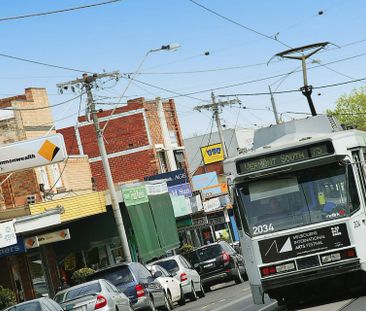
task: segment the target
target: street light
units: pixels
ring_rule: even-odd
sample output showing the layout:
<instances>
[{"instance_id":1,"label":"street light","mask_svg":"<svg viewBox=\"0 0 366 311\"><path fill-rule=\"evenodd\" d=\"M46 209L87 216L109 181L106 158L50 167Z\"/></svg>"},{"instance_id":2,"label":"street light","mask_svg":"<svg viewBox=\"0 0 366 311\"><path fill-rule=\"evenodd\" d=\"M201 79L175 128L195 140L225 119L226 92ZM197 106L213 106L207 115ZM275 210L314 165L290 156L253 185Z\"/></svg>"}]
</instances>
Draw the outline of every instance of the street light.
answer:
<instances>
[{"instance_id":1,"label":"street light","mask_svg":"<svg viewBox=\"0 0 366 311\"><path fill-rule=\"evenodd\" d=\"M181 45L177 43L170 43L172 44L163 45L159 48L151 49L147 52L140 63L135 72L131 74L129 72L128 77L129 81L127 85L122 94L116 102L120 102L125 95L128 89L133 81L135 76L139 73L142 66L146 60L150 53L161 51L163 50L170 51L175 51L181 47ZM105 130L108 124L110 119L108 119L104 126L102 130L103 131ZM112 111L111 115L114 113L117 107L115 107Z\"/></svg>"},{"instance_id":2,"label":"street light","mask_svg":"<svg viewBox=\"0 0 366 311\"><path fill-rule=\"evenodd\" d=\"M311 96L312 92L312 86L308 85L307 74L306 61L307 59L321 50L331 43L329 42L322 42L299 47L291 49L278 53L271 58L269 62L274 58L277 57L291 59L301 60L302 64L303 78L304 86L300 88L303 94L307 99L311 111L312 117L317 115ZM306 54L304 53L310 51Z\"/></svg>"}]
</instances>

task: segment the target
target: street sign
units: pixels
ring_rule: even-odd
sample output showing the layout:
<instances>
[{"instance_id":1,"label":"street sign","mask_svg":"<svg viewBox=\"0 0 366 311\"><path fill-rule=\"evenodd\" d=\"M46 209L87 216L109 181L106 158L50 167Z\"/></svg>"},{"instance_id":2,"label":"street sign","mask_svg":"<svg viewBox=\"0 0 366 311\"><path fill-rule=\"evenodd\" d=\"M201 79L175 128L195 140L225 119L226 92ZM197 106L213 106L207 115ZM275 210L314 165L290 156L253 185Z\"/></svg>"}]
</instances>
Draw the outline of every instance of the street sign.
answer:
<instances>
[{"instance_id":1,"label":"street sign","mask_svg":"<svg viewBox=\"0 0 366 311\"><path fill-rule=\"evenodd\" d=\"M67 156L66 148L64 142L62 134L57 134L39 138L32 140L21 141L13 144L9 144L1 145L0 150L0 174L9 173L21 170L38 167L64 161Z\"/></svg>"},{"instance_id":2,"label":"street sign","mask_svg":"<svg viewBox=\"0 0 366 311\"><path fill-rule=\"evenodd\" d=\"M8 222L0 223L0 248L3 248L8 246L15 245L17 242L17 238L15 232L14 226L14 222L12 221L6 221Z\"/></svg>"}]
</instances>

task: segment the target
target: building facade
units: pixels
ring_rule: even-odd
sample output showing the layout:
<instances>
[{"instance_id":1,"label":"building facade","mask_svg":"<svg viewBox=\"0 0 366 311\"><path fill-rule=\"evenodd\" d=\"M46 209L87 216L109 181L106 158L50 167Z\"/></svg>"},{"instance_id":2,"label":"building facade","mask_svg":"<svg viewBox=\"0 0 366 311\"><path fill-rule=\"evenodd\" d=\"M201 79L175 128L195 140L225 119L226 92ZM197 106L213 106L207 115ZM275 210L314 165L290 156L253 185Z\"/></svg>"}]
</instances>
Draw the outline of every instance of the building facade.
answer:
<instances>
[{"instance_id":1,"label":"building facade","mask_svg":"<svg viewBox=\"0 0 366 311\"><path fill-rule=\"evenodd\" d=\"M114 182L118 184L134 181L143 181L144 177L166 172L179 168L186 168L183 140L175 105L173 100L162 102L158 99L151 101L146 101L143 97L128 101L126 106L118 108L114 111L110 110L98 112L98 116L101 129L108 122L104 135L106 148ZM96 190L105 190L107 186L101 158L99 152L94 125L87 121L85 117L80 117L78 126L63 128L56 132L63 134L69 155L88 155L90 164Z\"/></svg>"}]
</instances>

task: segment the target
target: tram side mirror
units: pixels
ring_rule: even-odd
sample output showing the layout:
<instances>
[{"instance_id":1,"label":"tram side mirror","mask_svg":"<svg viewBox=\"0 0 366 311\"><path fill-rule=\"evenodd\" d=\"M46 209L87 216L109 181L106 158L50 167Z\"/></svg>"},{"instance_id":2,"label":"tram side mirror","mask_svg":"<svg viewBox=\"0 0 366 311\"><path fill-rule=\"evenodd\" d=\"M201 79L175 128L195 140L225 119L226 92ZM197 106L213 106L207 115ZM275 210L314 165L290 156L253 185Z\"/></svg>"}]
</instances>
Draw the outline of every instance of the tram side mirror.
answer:
<instances>
[{"instance_id":1,"label":"tram side mirror","mask_svg":"<svg viewBox=\"0 0 366 311\"><path fill-rule=\"evenodd\" d=\"M161 277L163 275L161 271L156 271L153 275L153 276L155 279Z\"/></svg>"}]
</instances>

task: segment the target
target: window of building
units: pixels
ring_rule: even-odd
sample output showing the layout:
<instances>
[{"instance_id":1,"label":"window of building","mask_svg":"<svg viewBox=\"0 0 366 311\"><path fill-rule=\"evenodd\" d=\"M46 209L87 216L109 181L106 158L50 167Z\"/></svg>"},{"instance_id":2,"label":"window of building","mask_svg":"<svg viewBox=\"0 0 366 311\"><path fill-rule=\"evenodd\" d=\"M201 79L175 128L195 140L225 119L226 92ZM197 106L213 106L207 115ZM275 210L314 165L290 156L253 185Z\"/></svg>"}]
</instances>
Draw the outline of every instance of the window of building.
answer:
<instances>
[{"instance_id":1,"label":"window of building","mask_svg":"<svg viewBox=\"0 0 366 311\"><path fill-rule=\"evenodd\" d=\"M158 159L161 172L162 173L164 173L168 171L167 161L166 158L165 151L163 150L157 152L157 157Z\"/></svg>"},{"instance_id":2,"label":"window of building","mask_svg":"<svg viewBox=\"0 0 366 311\"><path fill-rule=\"evenodd\" d=\"M37 170L39 170L39 173L41 184L43 184L44 189L46 189L46 190L50 188L49 180L48 177L45 167L41 167Z\"/></svg>"},{"instance_id":3,"label":"window of building","mask_svg":"<svg viewBox=\"0 0 366 311\"><path fill-rule=\"evenodd\" d=\"M176 163L178 169L180 169L184 168L183 165L185 161L184 156L184 154L182 150L174 150L174 155Z\"/></svg>"}]
</instances>

